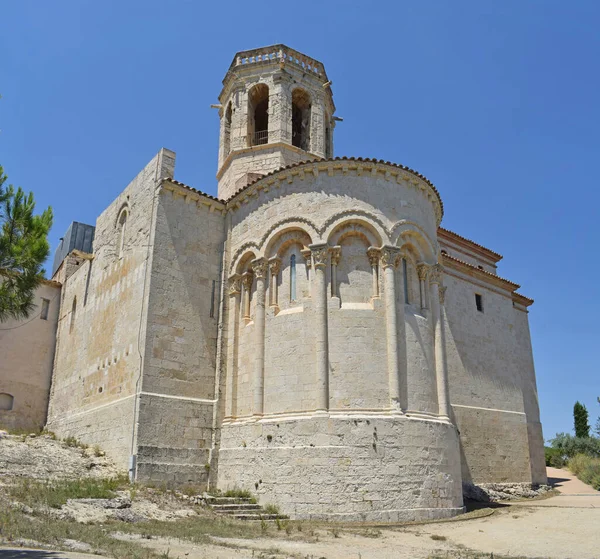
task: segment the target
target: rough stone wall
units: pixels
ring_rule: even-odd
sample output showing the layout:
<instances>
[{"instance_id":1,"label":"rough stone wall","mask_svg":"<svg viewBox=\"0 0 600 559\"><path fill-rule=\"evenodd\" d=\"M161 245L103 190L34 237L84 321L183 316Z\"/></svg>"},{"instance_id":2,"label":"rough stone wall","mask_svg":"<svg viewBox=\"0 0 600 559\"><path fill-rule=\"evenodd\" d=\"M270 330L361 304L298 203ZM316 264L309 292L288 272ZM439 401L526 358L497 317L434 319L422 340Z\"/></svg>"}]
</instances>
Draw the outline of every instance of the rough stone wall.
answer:
<instances>
[{"instance_id":1,"label":"rough stone wall","mask_svg":"<svg viewBox=\"0 0 600 559\"><path fill-rule=\"evenodd\" d=\"M59 315L60 293L60 284L52 282L43 282L36 290L34 299L35 307L28 318L21 320L10 319L0 324L0 393L12 396L12 410L0 410L0 428L30 430L35 431L45 426L55 347L55 338ZM43 298L49 301L47 319L41 319L42 303Z\"/></svg>"},{"instance_id":2,"label":"rough stone wall","mask_svg":"<svg viewBox=\"0 0 600 559\"><path fill-rule=\"evenodd\" d=\"M150 239L155 210L154 203L155 190L161 178L173 175L175 154L163 148L97 219L93 259L83 260L65 280L63 286L54 371L47 426L61 436L74 436L89 444L99 444L124 468L128 466L129 458L135 446L134 429L136 408L135 395L139 389L145 334L145 299L147 295L147 276ZM124 210L128 212L121 251L119 244L121 233L118 220ZM65 266L71 273L69 261Z\"/></svg>"},{"instance_id":3,"label":"rough stone wall","mask_svg":"<svg viewBox=\"0 0 600 559\"><path fill-rule=\"evenodd\" d=\"M223 489L240 487L256 493L261 503L277 503L282 512L296 519L312 519L391 522L446 518L462 512L462 488L460 480L460 460L455 428L449 424L406 418L390 418L366 416L332 416L308 421L288 419L223 427L219 459L228 465L219 469L219 487Z\"/></svg>"},{"instance_id":4,"label":"rough stone wall","mask_svg":"<svg viewBox=\"0 0 600 559\"><path fill-rule=\"evenodd\" d=\"M221 271L225 231L225 221L220 209L213 206L208 198L189 196L186 190L165 182L158 198L152 256L152 266L148 295L147 337L137 439L138 449L138 479L182 483L206 483L213 430L213 413L216 400L215 387L216 355L221 285Z\"/></svg>"},{"instance_id":5,"label":"rough stone wall","mask_svg":"<svg viewBox=\"0 0 600 559\"><path fill-rule=\"evenodd\" d=\"M447 321L445 331L451 405L460 434L464 482L532 482L531 453L540 453L536 445L531 446L528 434L528 423L534 430L539 417L535 417L531 402L525 405L524 396L530 399L536 388L530 381L534 377L530 349L518 349L523 342L522 311L514 310L510 293L447 269L444 279L447 289L445 303ZM476 311L475 293L482 294L484 311ZM524 383L529 385L529 394L524 393ZM539 471L533 480L540 481Z\"/></svg>"}]
</instances>

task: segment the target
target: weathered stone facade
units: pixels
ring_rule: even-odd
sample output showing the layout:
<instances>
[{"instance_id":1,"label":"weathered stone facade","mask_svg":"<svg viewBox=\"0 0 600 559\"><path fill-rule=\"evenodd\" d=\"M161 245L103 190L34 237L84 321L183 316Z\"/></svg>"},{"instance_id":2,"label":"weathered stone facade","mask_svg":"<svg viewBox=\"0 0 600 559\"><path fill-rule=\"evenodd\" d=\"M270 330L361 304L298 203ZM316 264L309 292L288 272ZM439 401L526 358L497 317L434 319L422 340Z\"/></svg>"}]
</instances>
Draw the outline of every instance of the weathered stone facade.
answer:
<instances>
[{"instance_id":1,"label":"weathered stone facade","mask_svg":"<svg viewBox=\"0 0 600 559\"><path fill-rule=\"evenodd\" d=\"M50 429L102 445L138 479L250 489L264 502L275 502L292 517L390 521L447 517L462 511L461 482L545 482L542 438L527 317L530 300L516 293L517 285L495 274L500 255L439 227L444 211L439 193L425 177L406 167L375 160L332 158L334 110L330 84L321 63L280 45L237 54L225 78L220 100L219 198L214 198L174 180L174 153L163 149L98 219L94 255L72 254L63 265L61 314L48 423Z\"/></svg>"},{"instance_id":2,"label":"weathered stone facade","mask_svg":"<svg viewBox=\"0 0 600 559\"><path fill-rule=\"evenodd\" d=\"M35 293L35 306L28 319L17 320L11 319L0 324L0 428L15 430L38 430L44 426L46 420L59 313L61 286L59 282L44 280Z\"/></svg>"}]
</instances>

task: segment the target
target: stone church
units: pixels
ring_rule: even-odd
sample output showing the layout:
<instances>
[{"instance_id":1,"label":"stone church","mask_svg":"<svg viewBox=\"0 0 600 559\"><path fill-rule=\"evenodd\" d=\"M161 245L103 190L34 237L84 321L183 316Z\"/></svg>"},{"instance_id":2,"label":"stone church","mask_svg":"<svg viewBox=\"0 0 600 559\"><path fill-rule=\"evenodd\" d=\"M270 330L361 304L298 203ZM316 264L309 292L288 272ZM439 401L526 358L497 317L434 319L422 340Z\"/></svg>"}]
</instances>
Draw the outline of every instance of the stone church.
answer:
<instances>
[{"instance_id":1,"label":"stone church","mask_svg":"<svg viewBox=\"0 0 600 559\"><path fill-rule=\"evenodd\" d=\"M225 75L219 101L218 197L212 196L174 179L175 153L163 148L97 219L92 250L71 249L58 263L52 283L60 288L56 314L56 339L46 427L62 437L71 436L102 447L137 480L251 490L263 502L275 503L293 518L394 521L450 517L463 511L462 483L509 482L546 483L544 453L528 319L529 298L517 292L519 286L496 273L501 255L440 226L444 212L441 194L425 176L403 165L368 158L334 157L335 108L331 84L322 63L281 44L237 53Z\"/></svg>"}]
</instances>

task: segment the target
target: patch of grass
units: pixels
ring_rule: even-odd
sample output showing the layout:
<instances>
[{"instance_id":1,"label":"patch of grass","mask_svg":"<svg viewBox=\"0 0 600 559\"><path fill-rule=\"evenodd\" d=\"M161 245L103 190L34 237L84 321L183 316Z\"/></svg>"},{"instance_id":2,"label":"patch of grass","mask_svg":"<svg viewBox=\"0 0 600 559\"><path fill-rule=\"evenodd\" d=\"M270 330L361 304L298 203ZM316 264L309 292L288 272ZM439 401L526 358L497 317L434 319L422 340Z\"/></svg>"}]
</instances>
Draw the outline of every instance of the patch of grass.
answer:
<instances>
[{"instance_id":1,"label":"patch of grass","mask_svg":"<svg viewBox=\"0 0 600 559\"><path fill-rule=\"evenodd\" d=\"M115 490L129 486L127 476L119 476L112 478L99 479L93 478L83 478L74 480L38 481L27 479L21 480L9 488L9 495L15 499L31 507L47 506L54 508L59 508L66 503L68 499L89 498L95 499L106 498L111 498L115 496Z\"/></svg>"},{"instance_id":2,"label":"patch of grass","mask_svg":"<svg viewBox=\"0 0 600 559\"><path fill-rule=\"evenodd\" d=\"M265 514L274 515L280 514L280 511L278 506L274 504L270 503L264 505L263 509Z\"/></svg>"},{"instance_id":3,"label":"patch of grass","mask_svg":"<svg viewBox=\"0 0 600 559\"><path fill-rule=\"evenodd\" d=\"M211 542L210 537L251 539L261 536L260 524L234 520L226 517L207 515L198 515L181 518L174 522L151 520L132 524L115 521L104 525L108 528L112 527L114 531L130 534L137 534L149 539L156 537L172 538L185 540L200 544Z\"/></svg>"},{"instance_id":4,"label":"patch of grass","mask_svg":"<svg viewBox=\"0 0 600 559\"><path fill-rule=\"evenodd\" d=\"M444 536L436 535L437 534L433 534L430 536L432 540L439 541L445 541L448 539Z\"/></svg>"},{"instance_id":5,"label":"patch of grass","mask_svg":"<svg viewBox=\"0 0 600 559\"><path fill-rule=\"evenodd\" d=\"M50 546L54 549L68 550L70 548L64 544L64 540L68 539L80 541L88 544L95 550L115 559L157 559L161 556L153 551L145 548L135 542L120 541L112 537L103 526L91 524L80 524L64 520L60 520L48 514L40 513L33 517L11 509L0 502L0 540L10 543L25 539L37 542Z\"/></svg>"},{"instance_id":6,"label":"patch of grass","mask_svg":"<svg viewBox=\"0 0 600 559\"><path fill-rule=\"evenodd\" d=\"M75 437L74 436L70 436L63 439L62 440L68 447L85 449L89 446L85 444L80 441Z\"/></svg>"},{"instance_id":7,"label":"patch of grass","mask_svg":"<svg viewBox=\"0 0 600 559\"><path fill-rule=\"evenodd\" d=\"M233 488L227 490L219 495L230 498L249 499L249 502L255 504L257 501L253 494L248 490L237 488Z\"/></svg>"},{"instance_id":8,"label":"patch of grass","mask_svg":"<svg viewBox=\"0 0 600 559\"><path fill-rule=\"evenodd\" d=\"M600 458L593 457L583 454L578 454L568 460L568 469L582 481L587 484L592 486L595 490L600 490Z\"/></svg>"}]
</instances>

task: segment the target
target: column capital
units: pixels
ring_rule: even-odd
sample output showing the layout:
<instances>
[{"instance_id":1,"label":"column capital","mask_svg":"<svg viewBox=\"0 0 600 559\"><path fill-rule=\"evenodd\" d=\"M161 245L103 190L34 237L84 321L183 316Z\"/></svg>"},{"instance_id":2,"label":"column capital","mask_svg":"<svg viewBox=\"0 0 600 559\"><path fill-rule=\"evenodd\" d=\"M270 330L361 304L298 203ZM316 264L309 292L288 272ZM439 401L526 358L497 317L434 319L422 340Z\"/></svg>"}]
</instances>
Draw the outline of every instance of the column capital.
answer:
<instances>
[{"instance_id":1,"label":"column capital","mask_svg":"<svg viewBox=\"0 0 600 559\"><path fill-rule=\"evenodd\" d=\"M429 273L429 279L430 283L437 284L441 284L443 279L444 267L440 264L436 264L431 267Z\"/></svg>"},{"instance_id":2,"label":"column capital","mask_svg":"<svg viewBox=\"0 0 600 559\"><path fill-rule=\"evenodd\" d=\"M269 259L268 263L270 271L272 275L276 275L279 273L281 265L281 259L277 257L276 257Z\"/></svg>"},{"instance_id":3,"label":"column capital","mask_svg":"<svg viewBox=\"0 0 600 559\"><path fill-rule=\"evenodd\" d=\"M325 267L327 263L329 254L329 246L325 243L323 244L317 244L309 245L310 249L315 268Z\"/></svg>"},{"instance_id":4,"label":"column capital","mask_svg":"<svg viewBox=\"0 0 600 559\"><path fill-rule=\"evenodd\" d=\"M425 263L419 263L417 266L417 271L418 277L420 281L424 281L426 280L430 270L431 266Z\"/></svg>"},{"instance_id":5,"label":"column capital","mask_svg":"<svg viewBox=\"0 0 600 559\"><path fill-rule=\"evenodd\" d=\"M254 277L254 276L249 270L242 275L241 280L242 284L248 292L251 288L253 283Z\"/></svg>"},{"instance_id":6,"label":"column capital","mask_svg":"<svg viewBox=\"0 0 600 559\"><path fill-rule=\"evenodd\" d=\"M308 249L303 249L300 251L305 260L307 268L311 269L311 249L307 248Z\"/></svg>"},{"instance_id":7,"label":"column capital","mask_svg":"<svg viewBox=\"0 0 600 559\"><path fill-rule=\"evenodd\" d=\"M369 247L367 251L367 255L371 266L375 266L378 264L381 257L381 250L377 248L373 247Z\"/></svg>"},{"instance_id":8,"label":"column capital","mask_svg":"<svg viewBox=\"0 0 600 559\"><path fill-rule=\"evenodd\" d=\"M235 274L229 278L229 295L233 296L238 295L241 291L241 283L242 279L239 274Z\"/></svg>"},{"instance_id":9,"label":"column capital","mask_svg":"<svg viewBox=\"0 0 600 559\"><path fill-rule=\"evenodd\" d=\"M398 264L401 257L400 248L393 246L386 245L381 248L380 253L380 259L381 265L384 269L389 268L395 268Z\"/></svg>"},{"instance_id":10,"label":"column capital","mask_svg":"<svg viewBox=\"0 0 600 559\"><path fill-rule=\"evenodd\" d=\"M341 256L341 246L333 246L335 247L330 247L329 252L330 250L331 261L333 265L337 266L339 263Z\"/></svg>"},{"instance_id":11,"label":"column capital","mask_svg":"<svg viewBox=\"0 0 600 559\"><path fill-rule=\"evenodd\" d=\"M260 259L253 260L251 264L253 272L257 279L262 279L266 277L267 273L268 266L266 258L258 258Z\"/></svg>"}]
</instances>

